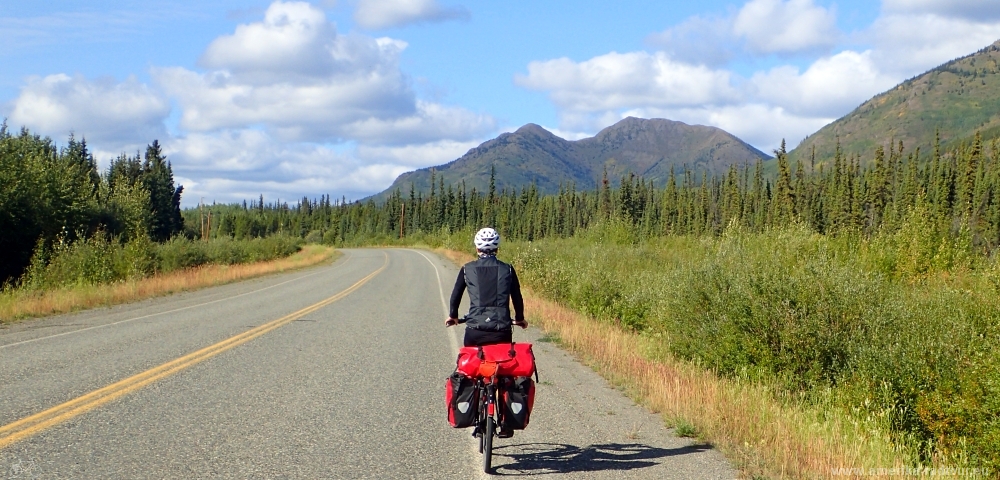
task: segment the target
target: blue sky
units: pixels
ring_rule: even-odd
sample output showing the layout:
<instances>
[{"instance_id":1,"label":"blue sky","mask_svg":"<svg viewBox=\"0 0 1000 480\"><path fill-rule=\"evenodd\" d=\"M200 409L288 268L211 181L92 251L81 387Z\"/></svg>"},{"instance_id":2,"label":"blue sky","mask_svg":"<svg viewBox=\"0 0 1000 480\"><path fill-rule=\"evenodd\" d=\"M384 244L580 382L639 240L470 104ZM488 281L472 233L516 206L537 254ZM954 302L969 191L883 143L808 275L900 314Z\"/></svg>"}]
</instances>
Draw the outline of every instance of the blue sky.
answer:
<instances>
[{"instance_id":1,"label":"blue sky","mask_svg":"<svg viewBox=\"0 0 1000 480\"><path fill-rule=\"evenodd\" d=\"M247 0L66 1L0 4L0 65L0 113L14 129L23 125L63 143L71 131L86 138L102 165L122 151L133 153L157 138L163 144L190 206L201 197L225 202L257 197L290 199L325 194L358 198L381 190L403 171L449 162L483 141L527 123L537 123L570 140L589 136L626 116L657 117L720 127L769 152L785 137L790 145L902 80L1000 39L1000 3L977 0L892 0L874 1L768 0L683 2L595 1L318 0L311 3Z\"/></svg>"}]
</instances>

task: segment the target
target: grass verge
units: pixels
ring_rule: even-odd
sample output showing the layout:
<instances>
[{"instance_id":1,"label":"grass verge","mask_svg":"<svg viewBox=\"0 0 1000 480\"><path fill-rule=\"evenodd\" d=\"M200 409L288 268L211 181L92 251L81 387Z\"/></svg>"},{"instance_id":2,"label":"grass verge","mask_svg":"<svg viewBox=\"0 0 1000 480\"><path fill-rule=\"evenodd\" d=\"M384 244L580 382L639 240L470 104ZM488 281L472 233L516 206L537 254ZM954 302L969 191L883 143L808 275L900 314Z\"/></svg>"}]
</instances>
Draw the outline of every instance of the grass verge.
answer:
<instances>
[{"instance_id":1,"label":"grass verge","mask_svg":"<svg viewBox=\"0 0 1000 480\"><path fill-rule=\"evenodd\" d=\"M253 263L229 265L205 265L140 279L101 285L84 285L41 291L27 291L11 290L0 293L0 323L8 323L19 319L63 313L102 306L121 304L173 293L198 289L311 266L336 258L340 254L331 247L316 245L306 245L298 252L285 258Z\"/></svg>"},{"instance_id":2,"label":"grass verge","mask_svg":"<svg viewBox=\"0 0 1000 480\"><path fill-rule=\"evenodd\" d=\"M899 451L883 433L851 418L834 408L824 409L804 406L776 395L774 389L760 383L720 377L701 367L665 356L655 340L597 320L538 296L525 288L525 306L530 320L550 338L556 338L561 346L579 356L582 360L640 404L663 416L666 422L686 426L684 431L716 446L728 456L748 478L861 478L874 471L897 474L892 478L908 478L921 476L905 467L912 464L907 452ZM439 248L440 253L459 265L473 259L470 254ZM650 360L653 351L660 360Z\"/></svg>"}]
</instances>

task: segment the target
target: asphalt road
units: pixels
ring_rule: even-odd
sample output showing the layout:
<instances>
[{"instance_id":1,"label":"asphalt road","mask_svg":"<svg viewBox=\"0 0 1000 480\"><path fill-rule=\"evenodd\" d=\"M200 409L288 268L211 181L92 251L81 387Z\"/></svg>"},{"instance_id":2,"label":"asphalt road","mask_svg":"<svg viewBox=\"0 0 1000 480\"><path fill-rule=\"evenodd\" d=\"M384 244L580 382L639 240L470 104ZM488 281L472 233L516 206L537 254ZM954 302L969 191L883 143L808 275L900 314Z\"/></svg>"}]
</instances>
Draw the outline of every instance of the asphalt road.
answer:
<instances>
[{"instance_id":1,"label":"asphalt road","mask_svg":"<svg viewBox=\"0 0 1000 480\"><path fill-rule=\"evenodd\" d=\"M352 249L332 265L125 305L17 323L0 328L0 478L481 478L480 459L469 431L452 429L446 423L443 397L444 379L452 370L462 327L443 328L444 303L458 268L427 251ZM659 418L634 405L586 367L549 343L535 342L541 379L530 427L511 439L496 440L495 475L583 478L730 479L738 475L718 452L672 435ZM515 341L537 341L537 330L516 331Z\"/></svg>"}]
</instances>

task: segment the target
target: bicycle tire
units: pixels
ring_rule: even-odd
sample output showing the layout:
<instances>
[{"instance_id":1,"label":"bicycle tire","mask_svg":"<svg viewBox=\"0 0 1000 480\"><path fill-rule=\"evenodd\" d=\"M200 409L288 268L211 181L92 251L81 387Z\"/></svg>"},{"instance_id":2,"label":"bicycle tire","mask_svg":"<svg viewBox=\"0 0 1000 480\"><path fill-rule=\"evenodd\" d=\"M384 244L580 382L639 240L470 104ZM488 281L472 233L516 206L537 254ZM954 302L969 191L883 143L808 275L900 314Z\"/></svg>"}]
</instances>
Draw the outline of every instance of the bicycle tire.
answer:
<instances>
[{"instance_id":1,"label":"bicycle tire","mask_svg":"<svg viewBox=\"0 0 1000 480\"><path fill-rule=\"evenodd\" d=\"M484 449L484 435L482 434L484 427L484 425L482 421L476 423L477 424L476 428L479 429L478 441L479 445L479 453L482 454Z\"/></svg>"},{"instance_id":2,"label":"bicycle tire","mask_svg":"<svg viewBox=\"0 0 1000 480\"><path fill-rule=\"evenodd\" d=\"M483 468L485 473L490 474L492 469L492 446L495 427L493 417L489 416L486 419L485 431L483 435Z\"/></svg>"}]
</instances>

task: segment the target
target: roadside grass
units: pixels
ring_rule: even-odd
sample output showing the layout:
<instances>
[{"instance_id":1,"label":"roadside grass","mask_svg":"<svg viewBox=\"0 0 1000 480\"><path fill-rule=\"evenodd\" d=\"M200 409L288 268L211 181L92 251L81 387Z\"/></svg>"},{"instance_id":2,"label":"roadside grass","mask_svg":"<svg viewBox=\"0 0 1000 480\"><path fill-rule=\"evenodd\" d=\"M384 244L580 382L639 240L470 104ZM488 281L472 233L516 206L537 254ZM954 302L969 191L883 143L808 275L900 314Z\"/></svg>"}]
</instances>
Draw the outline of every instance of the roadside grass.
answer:
<instances>
[{"instance_id":1,"label":"roadside grass","mask_svg":"<svg viewBox=\"0 0 1000 480\"><path fill-rule=\"evenodd\" d=\"M898 450L886 435L835 410L821 410L776 396L772 388L755 382L722 378L698 366L673 359L649 360L643 353L654 347L649 340L616 326L597 321L526 291L526 308L533 323L548 334L556 333L561 340L560 345L579 356L582 360L640 404L672 421L680 436L697 437L721 449L747 477L760 476L771 478L831 478L836 468L897 468L914 464L907 452Z\"/></svg>"},{"instance_id":2,"label":"roadside grass","mask_svg":"<svg viewBox=\"0 0 1000 480\"><path fill-rule=\"evenodd\" d=\"M831 403L805 402L783 393L779 387L757 378L722 377L701 365L678 359L663 350L662 339L643 335L621 323L602 321L542 297L525 286L525 305L530 323L544 331L544 338L557 338L560 346L572 352L638 403L662 415L665 423L677 428L677 435L696 437L717 447L732 460L747 478L855 478L859 476L839 469L895 468L902 473L919 462L912 449L896 443L878 421L866 421ZM470 253L438 248L439 253L460 265L474 258ZM920 478L900 474L897 478Z\"/></svg>"},{"instance_id":3,"label":"roadside grass","mask_svg":"<svg viewBox=\"0 0 1000 480\"><path fill-rule=\"evenodd\" d=\"M275 273L279 273L315 265L337 258L341 254L332 247L317 245L306 245L298 252L286 257L267 261L227 265L212 264L176 270L143 278L126 280L108 284L90 285L75 285L43 290L9 289L0 292L0 323L6 323L21 319L69 312L84 309L132 302L148 298L224 284Z\"/></svg>"}]
</instances>

